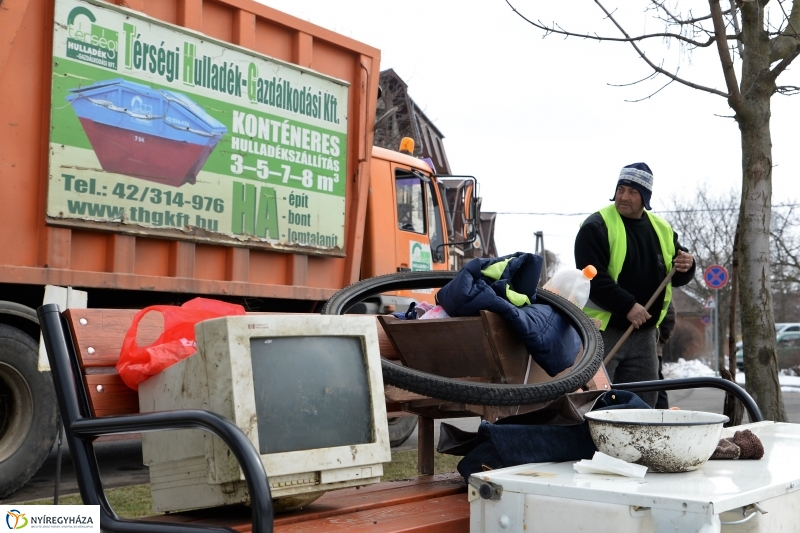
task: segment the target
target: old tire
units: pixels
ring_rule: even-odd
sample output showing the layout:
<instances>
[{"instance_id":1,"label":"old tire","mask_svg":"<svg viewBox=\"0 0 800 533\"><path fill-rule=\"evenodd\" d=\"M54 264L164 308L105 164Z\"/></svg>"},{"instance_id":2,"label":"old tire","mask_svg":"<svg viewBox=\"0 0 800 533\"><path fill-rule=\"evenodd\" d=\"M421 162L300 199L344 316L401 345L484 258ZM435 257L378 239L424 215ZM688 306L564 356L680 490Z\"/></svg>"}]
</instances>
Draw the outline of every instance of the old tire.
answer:
<instances>
[{"instance_id":1,"label":"old tire","mask_svg":"<svg viewBox=\"0 0 800 533\"><path fill-rule=\"evenodd\" d=\"M401 416L399 417L393 417L388 419L388 425L390 445L393 448L402 445L413 433L417 425L418 420L416 416Z\"/></svg>"},{"instance_id":2,"label":"old tire","mask_svg":"<svg viewBox=\"0 0 800 533\"><path fill-rule=\"evenodd\" d=\"M537 294L538 301L549 304L560 311L576 330L584 347L581 357L566 374L547 382L524 385L486 384L447 378L414 370L382 358L382 366L384 382L415 393L446 401L464 403L474 405L501 406L527 405L550 401L570 392L574 392L590 380L601 365L603 357L603 343L598 330L582 310L566 300L548 291L539 290ZM422 272L406 272L375 277L360 281L335 293L322 309L322 314L344 314L351 306L368 297L382 292L405 289L442 287L457 274L451 271L426 271Z\"/></svg>"},{"instance_id":3,"label":"old tire","mask_svg":"<svg viewBox=\"0 0 800 533\"><path fill-rule=\"evenodd\" d=\"M0 498L6 497L20 488L37 472L47 457L56 437L58 412L54 388L50 373L38 371L38 345L32 338L18 329L0 323Z\"/></svg>"}]
</instances>

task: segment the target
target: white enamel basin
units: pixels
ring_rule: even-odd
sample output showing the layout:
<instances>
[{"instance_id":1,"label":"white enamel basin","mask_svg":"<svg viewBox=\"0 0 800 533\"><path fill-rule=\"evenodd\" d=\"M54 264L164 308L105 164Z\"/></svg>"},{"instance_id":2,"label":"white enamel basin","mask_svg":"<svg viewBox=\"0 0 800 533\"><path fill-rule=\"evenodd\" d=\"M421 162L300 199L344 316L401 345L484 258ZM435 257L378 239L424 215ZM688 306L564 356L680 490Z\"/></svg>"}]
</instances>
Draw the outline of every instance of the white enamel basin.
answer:
<instances>
[{"instance_id":1,"label":"white enamel basin","mask_svg":"<svg viewBox=\"0 0 800 533\"><path fill-rule=\"evenodd\" d=\"M653 472L683 472L695 470L704 464L713 453L719 440L723 424L729 420L727 416L712 413L696 411L641 409L621 409L619 410L593 411L586 414L592 438L599 451L628 462L645 465Z\"/></svg>"}]
</instances>

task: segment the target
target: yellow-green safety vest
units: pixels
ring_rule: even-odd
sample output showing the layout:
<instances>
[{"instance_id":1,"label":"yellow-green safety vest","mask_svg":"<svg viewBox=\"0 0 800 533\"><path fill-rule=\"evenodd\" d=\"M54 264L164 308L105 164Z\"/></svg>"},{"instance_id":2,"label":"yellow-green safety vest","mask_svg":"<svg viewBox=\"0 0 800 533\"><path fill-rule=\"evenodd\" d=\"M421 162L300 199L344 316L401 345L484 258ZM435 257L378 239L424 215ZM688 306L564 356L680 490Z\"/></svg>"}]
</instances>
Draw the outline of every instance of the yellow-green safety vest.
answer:
<instances>
[{"instance_id":1,"label":"yellow-green safety vest","mask_svg":"<svg viewBox=\"0 0 800 533\"><path fill-rule=\"evenodd\" d=\"M627 244L625 227L621 217L614 203L598 211L602 217L607 228L610 253L610 259L607 271L611 278L616 282L622 269L627 251ZM667 273L672 269L672 260L675 254L675 248L672 228L665 220L651 213L644 212L649 219L658 237ZM611 312L605 310L589 307L584 307L584 312L591 318L598 319L601 323L600 330L605 331L611 316ZM672 282L667 285L664 300L657 326L662 322L666 314L672 295Z\"/></svg>"}]
</instances>

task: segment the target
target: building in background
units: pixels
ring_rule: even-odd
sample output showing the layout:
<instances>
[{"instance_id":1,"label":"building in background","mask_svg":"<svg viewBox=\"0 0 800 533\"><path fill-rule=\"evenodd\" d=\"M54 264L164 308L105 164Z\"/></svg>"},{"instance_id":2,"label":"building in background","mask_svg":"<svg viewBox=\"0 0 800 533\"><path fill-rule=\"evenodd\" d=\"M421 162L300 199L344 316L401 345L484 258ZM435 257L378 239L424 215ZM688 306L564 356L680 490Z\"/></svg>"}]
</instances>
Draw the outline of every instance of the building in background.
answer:
<instances>
[{"instance_id":1,"label":"building in background","mask_svg":"<svg viewBox=\"0 0 800 533\"><path fill-rule=\"evenodd\" d=\"M713 353L713 343L709 338L712 328L703 321L708 321L709 310L705 309L702 303L694 297L680 288L673 288L673 295L672 300L676 310L676 325L669 340L665 345L663 351L664 360L670 362L676 362L679 358L690 359L707 356L710 349Z\"/></svg>"}]
</instances>

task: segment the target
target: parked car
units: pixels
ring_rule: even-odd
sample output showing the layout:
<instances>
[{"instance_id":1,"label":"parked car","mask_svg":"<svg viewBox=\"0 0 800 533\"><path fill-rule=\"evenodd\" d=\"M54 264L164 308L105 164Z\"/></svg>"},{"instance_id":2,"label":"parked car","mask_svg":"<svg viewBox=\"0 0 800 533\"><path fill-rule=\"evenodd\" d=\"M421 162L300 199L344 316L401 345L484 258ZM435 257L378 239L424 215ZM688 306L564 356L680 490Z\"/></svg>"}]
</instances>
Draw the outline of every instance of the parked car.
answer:
<instances>
[{"instance_id":1,"label":"parked car","mask_svg":"<svg viewBox=\"0 0 800 533\"><path fill-rule=\"evenodd\" d=\"M785 326L776 334L776 340L779 364L779 368L794 366L796 365L787 359L800 357L800 324L776 324L776 330L778 330L778 326ZM737 343L736 361L738 370L743 371L743 347L741 342ZM785 364L780 364L785 360Z\"/></svg>"},{"instance_id":2,"label":"parked car","mask_svg":"<svg viewBox=\"0 0 800 533\"><path fill-rule=\"evenodd\" d=\"M788 332L800 332L800 323L775 323L776 335L781 333ZM737 351L741 349L743 345L742 341L738 341L736 344Z\"/></svg>"}]
</instances>

